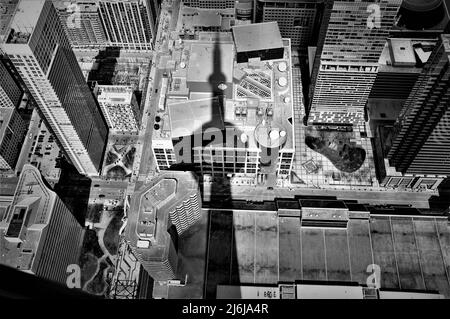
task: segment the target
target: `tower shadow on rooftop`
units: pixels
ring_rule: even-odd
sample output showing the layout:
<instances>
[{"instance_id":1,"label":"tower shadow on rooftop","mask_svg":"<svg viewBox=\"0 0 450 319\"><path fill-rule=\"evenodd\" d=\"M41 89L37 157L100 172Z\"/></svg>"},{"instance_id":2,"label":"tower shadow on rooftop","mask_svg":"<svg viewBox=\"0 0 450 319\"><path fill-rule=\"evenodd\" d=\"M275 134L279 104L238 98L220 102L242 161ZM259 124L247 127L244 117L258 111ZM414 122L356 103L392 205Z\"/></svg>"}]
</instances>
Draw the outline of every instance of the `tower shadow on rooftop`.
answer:
<instances>
[{"instance_id":1,"label":"tower shadow on rooftop","mask_svg":"<svg viewBox=\"0 0 450 319\"><path fill-rule=\"evenodd\" d=\"M211 105L211 122L204 124L203 131L207 130L213 133L203 135L203 145L212 145L211 156L223 157L223 174L220 173L220 165L213 159L210 164L213 172L219 170L219 174L212 174L212 179L209 186L209 203L220 203L220 207L230 206L233 200L232 193L231 179L233 175L226 172L227 167L236 166L238 172L238 160L240 151L236 151L236 147L247 148L247 142L241 142L242 131L232 124L225 121L225 97L232 88L227 82L227 77L223 71L222 50L219 36L214 40L213 57L213 71L208 80L211 87L212 97L218 101ZM210 239L207 246L207 257L205 273L205 289L204 298L209 299L216 299L217 285L221 284L228 285L240 283L237 255L233 229L234 225L233 211L225 212L208 210L208 234ZM218 114L222 115L223 128L214 127L215 120L212 118ZM214 145L232 147L233 151L226 152L213 149ZM205 185L201 179L201 189L203 195Z\"/></svg>"},{"instance_id":2,"label":"tower shadow on rooftop","mask_svg":"<svg viewBox=\"0 0 450 319\"><path fill-rule=\"evenodd\" d=\"M114 80L116 65L117 67L117 60L120 56L121 47L107 47L103 50L100 50L95 58L95 64L89 73L87 82L89 83L96 82L101 85L112 85Z\"/></svg>"}]
</instances>

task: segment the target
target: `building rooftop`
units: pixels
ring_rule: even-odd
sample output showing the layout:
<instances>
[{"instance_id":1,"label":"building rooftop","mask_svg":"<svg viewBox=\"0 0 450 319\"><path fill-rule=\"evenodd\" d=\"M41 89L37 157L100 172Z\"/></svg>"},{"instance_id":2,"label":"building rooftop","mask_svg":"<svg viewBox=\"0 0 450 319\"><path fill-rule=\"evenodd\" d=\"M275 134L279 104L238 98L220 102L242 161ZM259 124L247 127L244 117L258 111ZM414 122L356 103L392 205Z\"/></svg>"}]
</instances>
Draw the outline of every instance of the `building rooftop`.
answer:
<instances>
[{"instance_id":1,"label":"building rooftop","mask_svg":"<svg viewBox=\"0 0 450 319\"><path fill-rule=\"evenodd\" d=\"M421 65L425 64L428 60L433 50L437 43L437 39L398 38L389 38L387 44L382 53L379 61L380 67L379 72L408 73L420 73L422 69Z\"/></svg>"},{"instance_id":2,"label":"building rooftop","mask_svg":"<svg viewBox=\"0 0 450 319\"><path fill-rule=\"evenodd\" d=\"M53 210L53 206L57 197L55 193L48 188L45 184L38 169L32 165L26 164L23 169L15 192L14 199L10 207L6 218L0 221L0 257L1 263L26 271L33 271L33 262L38 252L41 243L46 235L46 229Z\"/></svg>"},{"instance_id":3,"label":"building rooftop","mask_svg":"<svg viewBox=\"0 0 450 319\"><path fill-rule=\"evenodd\" d=\"M276 147L281 144L283 149L293 149L294 145L293 122L293 99L290 41L279 39L284 51L284 59L261 61L251 61L247 63L238 63L235 59L235 46L227 33L211 33L203 33L203 40L175 40L172 56L167 58L162 68L171 65L171 73L167 79L163 78L160 88L160 104L165 100L164 107L160 108L157 114L161 119L153 133L154 140L168 140L182 136L188 136L202 125L226 130L224 138L224 143L234 136L238 136L238 148L258 149L261 145L268 147ZM222 90L225 97L223 106L216 105L212 96L217 93L218 89Z\"/></svg>"},{"instance_id":4,"label":"building rooftop","mask_svg":"<svg viewBox=\"0 0 450 319\"><path fill-rule=\"evenodd\" d=\"M450 34L445 34L441 35L441 37L443 42L444 48L447 54L448 53L449 55L449 61L450 59Z\"/></svg>"},{"instance_id":5,"label":"building rooftop","mask_svg":"<svg viewBox=\"0 0 450 319\"><path fill-rule=\"evenodd\" d=\"M104 115L110 128L119 131L125 131L129 132L138 130L138 125L135 112L137 107L132 86L108 85L97 85L95 88L97 99L100 105Z\"/></svg>"},{"instance_id":6,"label":"building rooftop","mask_svg":"<svg viewBox=\"0 0 450 319\"><path fill-rule=\"evenodd\" d=\"M245 52L263 50L279 48L283 47L283 43L281 39L280 31L277 22L268 22L264 23L260 23L244 25L234 26L232 29L236 45L236 52Z\"/></svg>"},{"instance_id":7,"label":"building rooftop","mask_svg":"<svg viewBox=\"0 0 450 319\"><path fill-rule=\"evenodd\" d=\"M28 43L31 36L34 31L42 10L47 0L20 0L10 26L11 32L6 40L7 43Z\"/></svg>"},{"instance_id":8,"label":"building rooftop","mask_svg":"<svg viewBox=\"0 0 450 319\"><path fill-rule=\"evenodd\" d=\"M186 136L190 136L197 132L200 133L208 123L211 127L220 129L221 130L224 128L223 115L220 110L219 103L217 98L207 98L205 99L189 100L181 102L169 104L168 106L170 118L170 126L172 138L176 138Z\"/></svg>"},{"instance_id":9,"label":"building rooftop","mask_svg":"<svg viewBox=\"0 0 450 319\"><path fill-rule=\"evenodd\" d=\"M416 63L416 59L414 54L414 50L412 46L412 41L409 39L405 39L391 38L389 40L391 57L393 65L403 65L410 66L408 65L414 66Z\"/></svg>"},{"instance_id":10,"label":"building rooftop","mask_svg":"<svg viewBox=\"0 0 450 319\"><path fill-rule=\"evenodd\" d=\"M280 290L278 286L270 287L272 286L244 286L222 285L217 285L217 289L216 298L219 299L280 299L279 292Z\"/></svg>"},{"instance_id":11,"label":"building rooftop","mask_svg":"<svg viewBox=\"0 0 450 319\"><path fill-rule=\"evenodd\" d=\"M2 42L4 37L9 30L9 24L11 21L14 15L15 11L15 9L19 1L20 0L0 0L0 42Z\"/></svg>"},{"instance_id":12,"label":"building rooftop","mask_svg":"<svg viewBox=\"0 0 450 319\"><path fill-rule=\"evenodd\" d=\"M187 69L187 82L201 82L209 84L212 76L216 75L214 71L219 69L223 76L223 82L231 82L233 77L233 45L229 43L223 43L217 44L209 42L209 43L194 42L190 45L189 62ZM214 54L220 57L220 61L216 61L219 59L214 59Z\"/></svg>"},{"instance_id":13,"label":"building rooftop","mask_svg":"<svg viewBox=\"0 0 450 319\"><path fill-rule=\"evenodd\" d=\"M446 297L450 296L450 286L446 273L450 262L445 253L450 247L450 230L447 216L417 215L413 216L396 212L384 215L376 214L349 214L347 229L327 225L312 227L303 225L299 215L282 215L271 209L261 207L250 211L247 207L227 209L213 209L209 210L210 229L207 258L209 264L206 285L207 294L215 296L217 284L234 285L228 278L237 278L249 285L256 286L269 286L283 282L322 283L335 286L335 282L345 287L338 288L318 287L298 291L297 298L310 298L314 295L326 293L330 297L360 295L353 285L366 285L368 276L367 267L373 263L381 267L381 290L406 290L420 292L426 290L430 293L437 291Z\"/></svg>"},{"instance_id":14,"label":"building rooftop","mask_svg":"<svg viewBox=\"0 0 450 319\"><path fill-rule=\"evenodd\" d=\"M296 285L297 295L297 299L363 299L363 288L360 286L352 286L318 285Z\"/></svg>"},{"instance_id":15,"label":"building rooftop","mask_svg":"<svg viewBox=\"0 0 450 319\"><path fill-rule=\"evenodd\" d=\"M312 200L300 200L300 206L303 208L319 208L338 209L348 209L344 202L343 201L335 200L314 200L310 199Z\"/></svg>"},{"instance_id":16,"label":"building rooftop","mask_svg":"<svg viewBox=\"0 0 450 319\"><path fill-rule=\"evenodd\" d=\"M437 8L442 4L443 0L429 0L425 1L421 0L404 0L402 4L402 6L410 10L418 12L425 11L430 11Z\"/></svg>"},{"instance_id":17,"label":"building rooftop","mask_svg":"<svg viewBox=\"0 0 450 319\"><path fill-rule=\"evenodd\" d=\"M127 239L132 247L136 247L146 261L163 261L167 256L171 240L170 235L167 231L170 226L169 214L177 208L187 197L198 193L198 182L195 176L191 172L171 171L166 171L149 184L143 186L132 195L126 233Z\"/></svg>"}]
</instances>

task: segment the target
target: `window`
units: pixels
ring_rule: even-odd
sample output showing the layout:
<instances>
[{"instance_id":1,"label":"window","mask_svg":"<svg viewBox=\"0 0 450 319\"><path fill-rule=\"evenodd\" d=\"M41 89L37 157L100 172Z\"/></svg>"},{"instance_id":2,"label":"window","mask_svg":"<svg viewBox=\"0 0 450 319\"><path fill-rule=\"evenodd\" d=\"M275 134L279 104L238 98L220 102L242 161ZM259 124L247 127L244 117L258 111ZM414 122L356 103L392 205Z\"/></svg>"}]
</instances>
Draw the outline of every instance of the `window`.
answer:
<instances>
[{"instance_id":1,"label":"window","mask_svg":"<svg viewBox=\"0 0 450 319\"><path fill-rule=\"evenodd\" d=\"M294 17L294 27L305 27L309 25L309 19L307 18L296 17L295 19Z\"/></svg>"}]
</instances>

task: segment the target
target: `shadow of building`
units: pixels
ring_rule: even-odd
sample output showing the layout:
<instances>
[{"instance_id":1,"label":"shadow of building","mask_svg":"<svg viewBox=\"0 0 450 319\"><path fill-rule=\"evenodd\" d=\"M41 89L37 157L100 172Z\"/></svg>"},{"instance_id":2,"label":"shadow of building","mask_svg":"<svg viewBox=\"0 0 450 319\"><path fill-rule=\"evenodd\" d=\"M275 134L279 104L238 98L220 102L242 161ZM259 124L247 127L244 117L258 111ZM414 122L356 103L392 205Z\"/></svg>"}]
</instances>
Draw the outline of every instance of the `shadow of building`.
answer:
<instances>
[{"instance_id":1,"label":"shadow of building","mask_svg":"<svg viewBox=\"0 0 450 319\"><path fill-rule=\"evenodd\" d=\"M96 81L99 85L112 85L114 79L117 60L120 56L121 47L107 47L103 50L100 50L98 54L95 58L95 64L89 73L87 81L89 85Z\"/></svg>"}]
</instances>

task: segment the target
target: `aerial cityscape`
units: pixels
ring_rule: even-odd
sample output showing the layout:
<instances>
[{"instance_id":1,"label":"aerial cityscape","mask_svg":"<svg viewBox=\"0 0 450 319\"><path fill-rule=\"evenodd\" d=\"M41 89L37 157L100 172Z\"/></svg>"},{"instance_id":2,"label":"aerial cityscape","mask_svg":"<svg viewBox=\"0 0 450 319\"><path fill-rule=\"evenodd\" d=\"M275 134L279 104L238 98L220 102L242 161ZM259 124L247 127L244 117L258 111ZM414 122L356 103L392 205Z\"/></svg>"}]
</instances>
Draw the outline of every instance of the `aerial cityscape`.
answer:
<instances>
[{"instance_id":1,"label":"aerial cityscape","mask_svg":"<svg viewBox=\"0 0 450 319\"><path fill-rule=\"evenodd\" d=\"M142 299L450 299L450 0L0 0L0 298L39 298L56 295L67 298ZM232 307L235 315L257 310ZM268 311L267 304L259 304L258 313ZM211 306L209 316L221 310ZM185 313L198 313L189 307Z\"/></svg>"}]
</instances>

